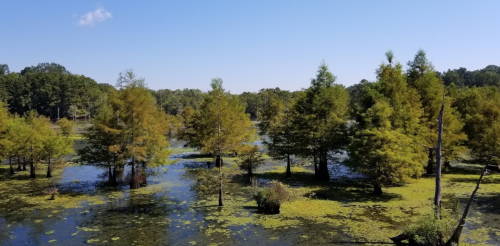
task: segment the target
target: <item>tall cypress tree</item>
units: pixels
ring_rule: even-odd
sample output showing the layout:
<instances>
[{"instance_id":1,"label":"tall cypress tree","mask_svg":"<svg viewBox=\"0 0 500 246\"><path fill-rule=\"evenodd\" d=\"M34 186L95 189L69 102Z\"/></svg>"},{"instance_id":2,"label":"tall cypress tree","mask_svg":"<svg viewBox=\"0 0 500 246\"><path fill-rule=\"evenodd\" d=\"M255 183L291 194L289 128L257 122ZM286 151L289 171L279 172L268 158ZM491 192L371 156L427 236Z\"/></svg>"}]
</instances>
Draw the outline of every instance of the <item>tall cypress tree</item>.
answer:
<instances>
[{"instance_id":1,"label":"tall cypress tree","mask_svg":"<svg viewBox=\"0 0 500 246\"><path fill-rule=\"evenodd\" d=\"M398 63L394 64L392 52L386 52L388 63L381 65L377 71L377 82L365 86L363 90L363 101L362 105L355 114L356 122L352 126L354 134L349 145L349 158L346 162L350 167L371 177L374 183L374 194L382 194L382 185L397 182L404 182L407 178L420 175L422 170L425 156L420 145L416 144L416 136L421 131L420 120L422 113L421 106L417 92L412 88L408 86L402 69L402 65Z\"/></svg>"},{"instance_id":2,"label":"tall cypress tree","mask_svg":"<svg viewBox=\"0 0 500 246\"><path fill-rule=\"evenodd\" d=\"M442 102L443 95L445 88L440 78L438 78L433 66L426 58L426 54L423 50L419 50L415 56L414 60L408 62L407 78L408 86L413 88L418 92L423 111L420 120L423 127L419 133L420 139L418 141L427 146L428 155L427 174L432 174L434 170L434 162L435 150L434 146L436 145L438 128L438 117ZM445 126L443 130L443 150L448 161L457 157L462 152L466 150L461 146L467 137L462 131L463 124L459 119L459 115L457 111L451 107L452 103L454 99L448 94L446 100L445 107L443 111L443 122Z\"/></svg>"},{"instance_id":3,"label":"tall cypress tree","mask_svg":"<svg viewBox=\"0 0 500 246\"><path fill-rule=\"evenodd\" d=\"M305 95L297 99L294 109L297 115L294 121L294 128L297 129L296 140L296 146L300 149L299 154L313 159L316 177L321 180L328 181L330 178L328 167L328 161L333 160L339 155L346 145L346 130L348 113L349 97L349 93L343 85L335 84L336 77L329 71L327 66L324 62L319 66L316 78L311 80L311 86L306 90Z\"/></svg>"},{"instance_id":4,"label":"tall cypress tree","mask_svg":"<svg viewBox=\"0 0 500 246\"><path fill-rule=\"evenodd\" d=\"M223 189L223 155L237 151L242 147L245 142L249 142L255 139L255 130L252 126L249 117L245 112L245 108L238 98L226 92L223 87L223 81L218 78L212 80L211 86L212 90L206 95L200 107L200 113L195 116L197 123L193 125L193 131L196 138L191 139L191 145L200 147L202 153L209 153L215 155L217 159L216 163L219 169L219 206L224 206Z\"/></svg>"},{"instance_id":5,"label":"tall cypress tree","mask_svg":"<svg viewBox=\"0 0 500 246\"><path fill-rule=\"evenodd\" d=\"M295 137L296 132L293 125L293 121L296 115L295 111L293 107L294 103L293 99L290 94L281 94L269 90L266 94L266 101L263 105L262 110L259 112L260 116L258 124L261 136L267 135L263 142L267 147L269 156L276 160L281 160L286 161L286 177L291 177L291 162L292 158L296 153L296 141Z\"/></svg>"}]
</instances>

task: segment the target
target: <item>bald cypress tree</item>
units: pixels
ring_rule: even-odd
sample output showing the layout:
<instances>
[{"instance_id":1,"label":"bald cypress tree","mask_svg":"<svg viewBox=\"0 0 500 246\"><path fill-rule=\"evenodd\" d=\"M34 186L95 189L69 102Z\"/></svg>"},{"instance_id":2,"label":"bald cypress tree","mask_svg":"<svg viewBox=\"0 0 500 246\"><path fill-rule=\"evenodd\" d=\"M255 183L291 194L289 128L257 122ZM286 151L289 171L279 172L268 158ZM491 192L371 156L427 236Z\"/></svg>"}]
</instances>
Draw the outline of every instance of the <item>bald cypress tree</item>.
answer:
<instances>
[{"instance_id":1,"label":"bald cypress tree","mask_svg":"<svg viewBox=\"0 0 500 246\"><path fill-rule=\"evenodd\" d=\"M138 78L130 69L120 75L117 84L120 88L116 93L112 94L111 100L111 104L119 119L118 128L123 142L118 146L121 158L130 160L131 172L130 188L139 188L141 183L146 181L144 172L147 167L154 167L167 164L170 153L168 149L169 143L166 138L168 131L167 116L158 106L155 99L147 88L143 78ZM142 168L141 173L137 169Z\"/></svg>"},{"instance_id":2,"label":"bald cypress tree","mask_svg":"<svg viewBox=\"0 0 500 246\"><path fill-rule=\"evenodd\" d=\"M318 180L328 181L330 178L328 167L328 161L335 160L335 158L343 150L346 145L346 135L349 99L349 93L343 85L335 84L336 78L329 70L324 62L319 66L316 78L312 79L310 87L306 89L305 94L297 99L294 108L296 115L293 123L296 130L295 139L295 146L297 147L299 155L313 159L315 170L315 175Z\"/></svg>"},{"instance_id":3,"label":"bald cypress tree","mask_svg":"<svg viewBox=\"0 0 500 246\"><path fill-rule=\"evenodd\" d=\"M433 66L427 59L426 54L423 50L419 50L415 56L413 61L408 62L407 78L408 86L415 89L419 95L420 101L422 105L423 112L420 118L420 121L423 127L419 133L419 142L427 146L428 156L428 163L426 168L427 174L432 174L434 170L435 147L438 136L438 118L442 103L443 95L445 92L445 87L440 78L438 78ZM460 115L452 106L454 98L447 94L445 105L443 111L443 123L445 126L443 129L443 156L449 161L456 158L461 153L466 150L462 145L466 139L466 135L462 131L463 124L460 120Z\"/></svg>"},{"instance_id":4,"label":"bald cypress tree","mask_svg":"<svg viewBox=\"0 0 500 246\"><path fill-rule=\"evenodd\" d=\"M267 135L263 142L267 147L269 156L276 160L286 161L286 176L287 178L291 177L291 164L292 158L296 153L297 149L296 138L297 131L294 127L293 122L296 116L296 112L293 107L294 101L290 94L285 94L281 95L274 91L266 91L265 102L260 112L259 123L260 135Z\"/></svg>"},{"instance_id":5,"label":"bald cypress tree","mask_svg":"<svg viewBox=\"0 0 500 246\"><path fill-rule=\"evenodd\" d=\"M195 115L196 124L192 125L193 134L196 138L187 139L191 141L190 145L199 147L202 153L208 153L216 156L217 160L216 163L219 169L219 206L224 206L223 177L223 156L227 153L233 153L243 147L245 142L252 142L255 138L255 130L252 126L249 117L245 112L245 108L238 98L226 92L223 86L223 81L219 78L212 80L211 86L212 90L205 96L201 105L199 114Z\"/></svg>"},{"instance_id":6,"label":"bald cypress tree","mask_svg":"<svg viewBox=\"0 0 500 246\"><path fill-rule=\"evenodd\" d=\"M419 176L423 170L425 156L420 145L415 143L417 134L422 130L419 119L423 113L417 92L407 85L401 64L393 62L393 53L388 51L386 55L388 63L382 64L377 71L377 81L364 87L362 96L363 100L355 115L356 122L352 127L353 135L350 140L349 151L349 158L345 163L355 170L363 173L372 178L374 185L374 194L382 195L382 186L386 184L403 182L413 176Z\"/></svg>"}]
</instances>

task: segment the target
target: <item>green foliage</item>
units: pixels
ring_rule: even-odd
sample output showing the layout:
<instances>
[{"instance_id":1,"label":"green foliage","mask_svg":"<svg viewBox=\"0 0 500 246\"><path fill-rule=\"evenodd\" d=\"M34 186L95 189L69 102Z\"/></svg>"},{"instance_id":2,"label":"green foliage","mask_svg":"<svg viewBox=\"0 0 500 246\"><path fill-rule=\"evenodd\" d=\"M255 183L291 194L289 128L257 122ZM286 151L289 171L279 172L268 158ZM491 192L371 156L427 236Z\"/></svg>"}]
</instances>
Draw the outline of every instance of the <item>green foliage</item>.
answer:
<instances>
[{"instance_id":1,"label":"green foliage","mask_svg":"<svg viewBox=\"0 0 500 246\"><path fill-rule=\"evenodd\" d=\"M240 168L241 169L247 171L249 175L253 175L253 171L258 167L264 164L263 154L259 151L259 147L254 145L253 146L247 145L246 145L240 151L238 156L239 160L238 164Z\"/></svg>"},{"instance_id":2,"label":"green foliage","mask_svg":"<svg viewBox=\"0 0 500 246\"><path fill-rule=\"evenodd\" d=\"M497 153L498 153L498 147L495 143L495 139L498 135L496 132L498 131L497 120L500 116L500 93L496 87L484 87L478 88L475 87L471 88L467 88L458 92L453 106L460 112L462 121L464 122L464 131L468 138L466 146L472 150L472 156L486 160Z\"/></svg>"},{"instance_id":3,"label":"green foliage","mask_svg":"<svg viewBox=\"0 0 500 246\"><path fill-rule=\"evenodd\" d=\"M294 110L296 114L293 120L293 127L296 131L295 145L298 149L297 153L301 156L313 159L317 176L319 179L327 181L330 179L327 164L329 160L334 160L337 155L341 153L345 146L347 141L347 123L349 100L349 94L345 87L334 83L336 78L329 71L325 63L323 63L319 66L316 78L311 80L311 86L306 90L304 95L298 98L294 106Z\"/></svg>"},{"instance_id":4,"label":"green foliage","mask_svg":"<svg viewBox=\"0 0 500 246\"><path fill-rule=\"evenodd\" d=\"M375 188L391 182L405 182L409 177L420 176L425 156L420 146L416 144L418 133L427 129L420 124L419 120L422 114L421 105L416 91L407 85L401 64L391 64L392 57L388 57L389 64L382 64L377 71L378 81L367 86L363 91L364 103L355 114L356 122L352 127L353 133L349 147L349 159L344 163L352 168L369 176L375 181Z\"/></svg>"},{"instance_id":5,"label":"green foliage","mask_svg":"<svg viewBox=\"0 0 500 246\"><path fill-rule=\"evenodd\" d=\"M437 75L431 63L427 60L425 52L419 49L413 61L408 62L407 81L408 86L413 88L418 92L423 111L419 121L422 126L417 142L429 146L436 146L438 136L438 118L441 107L445 89L441 80ZM448 160L455 159L466 150L461 146L466 139L466 135L462 131L463 124L460 120L460 115L452 106L454 99L448 94L445 101L445 107L443 113L443 123L445 126L443 130L443 137L442 148L444 153L444 157Z\"/></svg>"},{"instance_id":6,"label":"green foliage","mask_svg":"<svg viewBox=\"0 0 500 246\"><path fill-rule=\"evenodd\" d=\"M7 64L0 64L0 76L5 75L9 73L10 73L10 72L9 68Z\"/></svg>"},{"instance_id":7,"label":"green foliage","mask_svg":"<svg viewBox=\"0 0 500 246\"><path fill-rule=\"evenodd\" d=\"M177 115L186 108L190 107L195 110L199 110L204 94L201 90L197 89L190 89L176 90L163 89L152 92L157 102L160 106L167 114L172 115Z\"/></svg>"},{"instance_id":8,"label":"green foliage","mask_svg":"<svg viewBox=\"0 0 500 246\"><path fill-rule=\"evenodd\" d=\"M72 136L74 133L74 122L67 120L69 119L63 118L57 122L57 125L60 127L62 135L66 137Z\"/></svg>"},{"instance_id":9,"label":"green foliage","mask_svg":"<svg viewBox=\"0 0 500 246\"><path fill-rule=\"evenodd\" d=\"M294 101L290 94L283 94L278 90L276 91L268 90L262 93L266 94L262 109L260 114L258 126L260 131L261 136L267 135L267 138L263 138L263 143L267 146L269 156L276 160L282 160L287 162L287 176L291 177L290 165L291 167L291 159L296 153L296 140L294 135L296 132L293 124L293 120L296 115L293 106Z\"/></svg>"},{"instance_id":10,"label":"green foliage","mask_svg":"<svg viewBox=\"0 0 500 246\"><path fill-rule=\"evenodd\" d=\"M253 141L255 138L255 129L253 128L249 118L244 112L244 108L238 98L226 93L222 85L223 81L219 78L213 79L211 85L212 89L205 97L200 107L200 113L196 115L189 126L187 126L188 130L187 138L189 146L200 148L202 153L208 153L217 156L217 164L219 168L219 206L223 206L223 169L221 168L223 164L223 155L228 152L238 152L244 145L244 143Z\"/></svg>"},{"instance_id":11,"label":"green foliage","mask_svg":"<svg viewBox=\"0 0 500 246\"><path fill-rule=\"evenodd\" d=\"M448 70L441 75L445 84L448 85L454 84L459 87L469 87L496 86L500 86L500 67L493 65L489 65L484 68L479 70L469 71L465 68L462 67L458 69Z\"/></svg>"},{"instance_id":12,"label":"green foliage","mask_svg":"<svg viewBox=\"0 0 500 246\"><path fill-rule=\"evenodd\" d=\"M445 241L451 237L456 226L456 220L452 218L448 215L442 219L438 219L434 218L434 215L429 215L423 217L416 222L410 224L405 228L404 233L409 239L410 245L421 246L437 246L444 245Z\"/></svg>"},{"instance_id":13,"label":"green foliage","mask_svg":"<svg viewBox=\"0 0 500 246\"><path fill-rule=\"evenodd\" d=\"M260 97L258 93L248 92L244 92L238 96L241 102L245 105L245 113L250 115L250 117L254 119L258 117L259 105L260 101Z\"/></svg>"},{"instance_id":14,"label":"green foliage","mask_svg":"<svg viewBox=\"0 0 500 246\"><path fill-rule=\"evenodd\" d=\"M204 99L200 108L200 113L196 115L197 124L194 125L194 131L197 139L192 139L189 143L193 146L201 147L201 152L219 155L228 152L234 152L239 150L245 142L251 142L255 137L255 129L253 128L249 118L244 112L244 107L236 97L226 93L222 85L222 79L212 79L212 89Z\"/></svg>"},{"instance_id":15,"label":"green foliage","mask_svg":"<svg viewBox=\"0 0 500 246\"><path fill-rule=\"evenodd\" d=\"M63 66L53 63L42 63L37 66L27 67L19 73L9 73L0 77L0 100L6 100L9 105L9 109L11 113L16 113L19 115L23 115L31 110L35 110L40 114L52 118L58 118L58 108L60 117L73 116L70 106L73 105L77 110L82 112L77 116L86 116L89 112L93 113L95 109L95 103L103 92L104 87L98 85L93 79L79 75L69 73Z\"/></svg>"},{"instance_id":16,"label":"green foliage","mask_svg":"<svg viewBox=\"0 0 500 246\"><path fill-rule=\"evenodd\" d=\"M105 164L109 166L110 182L111 180L111 166L120 167L126 164L130 165L132 170L130 179L131 188L138 188L145 177L135 171L139 164L144 168L149 167L155 167L170 163L168 159L171 153L168 148L169 144L166 138L168 132L167 115L160 110L150 92L145 86L144 79L138 77L130 70L121 73L117 83L121 88L117 91L112 93L102 101L99 109L93 120L93 124L84 135L89 139L90 145L81 151L81 161L90 164Z\"/></svg>"}]
</instances>

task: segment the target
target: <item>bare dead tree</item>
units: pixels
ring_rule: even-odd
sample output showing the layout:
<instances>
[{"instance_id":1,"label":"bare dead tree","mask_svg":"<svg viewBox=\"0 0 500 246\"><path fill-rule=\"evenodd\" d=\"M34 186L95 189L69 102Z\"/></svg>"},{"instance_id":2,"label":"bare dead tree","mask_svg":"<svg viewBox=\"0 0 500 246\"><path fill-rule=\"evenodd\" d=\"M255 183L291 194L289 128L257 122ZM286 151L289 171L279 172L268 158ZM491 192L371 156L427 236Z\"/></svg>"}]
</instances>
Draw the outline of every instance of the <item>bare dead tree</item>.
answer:
<instances>
[{"instance_id":1,"label":"bare dead tree","mask_svg":"<svg viewBox=\"0 0 500 246\"><path fill-rule=\"evenodd\" d=\"M488 167L489 164L486 164L483 168L481 172L481 174L477 182L476 187L472 193L461 218L458 225L453 234L450 238L446 243L445 246L450 246L455 245L453 244L459 245L459 240L464 226L466 221L466 218L468 214L471 204L478 190L483 177L487 173Z\"/></svg>"}]
</instances>

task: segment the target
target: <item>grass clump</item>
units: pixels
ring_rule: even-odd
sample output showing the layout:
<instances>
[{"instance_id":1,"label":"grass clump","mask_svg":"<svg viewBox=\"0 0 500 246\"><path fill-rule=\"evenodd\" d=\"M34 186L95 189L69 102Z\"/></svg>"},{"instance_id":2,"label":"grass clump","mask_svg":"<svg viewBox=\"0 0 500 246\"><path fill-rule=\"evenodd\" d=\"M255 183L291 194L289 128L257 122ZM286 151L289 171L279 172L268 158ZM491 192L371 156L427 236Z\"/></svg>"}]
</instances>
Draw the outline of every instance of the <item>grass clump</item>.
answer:
<instances>
[{"instance_id":1,"label":"grass clump","mask_svg":"<svg viewBox=\"0 0 500 246\"><path fill-rule=\"evenodd\" d=\"M414 223L412 223L406 227L404 232L405 236L409 238L410 245L419 246L437 246L444 245L446 240L451 237L456 226L456 221L448 216L440 220L436 219L433 215L429 215L421 218Z\"/></svg>"},{"instance_id":2,"label":"grass clump","mask_svg":"<svg viewBox=\"0 0 500 246\"><path fill-rule=\"evenodd\" d=\"M58 188L54 187L50 188L48 188L44 190L44 194L49 195L50 195L49 201L50 200L55 200L55 196L59 194L58 192Z\"/></svg>"},{"instance_id":3,"label":"grass clump","mask_svg":"<svg viewBox=\"0 0 500 246\"><path fill-rule=\"evenodd\" d=\"M293 189L286 185L278 181L273 180L275 181L271 181L268 187L261 188L256 191L254 195L254 199L256 200L259 210L266 213L273 214L280 214L280 206L284 203L292 200L297 196L297 192Z\"/></svg>"}]
</instances>

